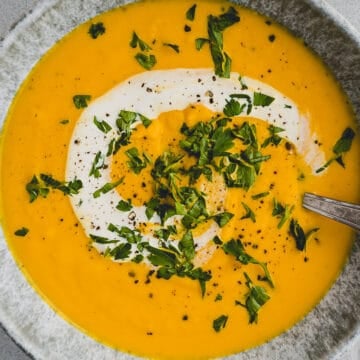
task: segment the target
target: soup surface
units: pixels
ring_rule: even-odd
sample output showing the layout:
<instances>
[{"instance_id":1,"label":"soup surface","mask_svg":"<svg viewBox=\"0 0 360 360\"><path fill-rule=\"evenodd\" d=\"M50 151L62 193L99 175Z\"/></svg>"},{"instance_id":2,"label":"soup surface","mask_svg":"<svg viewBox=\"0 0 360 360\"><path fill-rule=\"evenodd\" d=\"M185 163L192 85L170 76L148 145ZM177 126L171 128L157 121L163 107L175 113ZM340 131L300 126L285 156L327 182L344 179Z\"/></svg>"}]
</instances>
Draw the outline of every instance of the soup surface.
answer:
<instances>
[{"instance_id":1,"label":"soup surface","mask_svg":"<svg viewBox=\"0 0 360 360\"><path fill-rule=\"evenodd\" d=\"M345 97L326 67L303 43L271 20L249 10L224 1L174 1L156 0L140 2L105 13L80 26L54 46L35 67L22 86L10 110L3 132L1 160L1 200L2 222L9 245L19 265L31 283L51 306L74 325L98 340L119 350L146 357L166 359L202 359L236 353L265 342L292 326L315 306L336 279L350 251L354 235L350 229L301 208L302 193L311 192L352 202L359 202L360 145L353 115Z\"/></svg>"}]
</instances>

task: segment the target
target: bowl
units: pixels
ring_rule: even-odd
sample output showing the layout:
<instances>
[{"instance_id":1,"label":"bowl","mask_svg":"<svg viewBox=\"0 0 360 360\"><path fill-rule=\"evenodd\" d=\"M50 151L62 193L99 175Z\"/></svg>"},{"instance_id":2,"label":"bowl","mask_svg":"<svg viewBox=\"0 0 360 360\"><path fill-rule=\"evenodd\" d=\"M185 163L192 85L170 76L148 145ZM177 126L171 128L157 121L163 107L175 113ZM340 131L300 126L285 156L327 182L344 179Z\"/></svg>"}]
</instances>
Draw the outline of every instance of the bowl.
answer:
<instances>
[{"instance_id":1,"label":"bowl","mask_svg":"<svg viewBox=\"0 0 360 360\"><path fill-rule=\"evenodd\" d=\"M0 321L11 336L35 359L133 359L133 356L117 352L98 343L71 326L43 301L26 281L14 262L2 235L0 241L1 264L0 279ZM360 331L360 244L358 235L346 267L331 289L315 309L296 325L270 342L240 354L231 355L227 359L281 359L315 359L344 358L344 351L358 339ZM234 2L252 8L282 24L304 40L308 46L316 52L330 68L350 100L355 111L358 121L360 121L360 35L330 7L323 2L314 0L240 0ZM3 123L8 108L17 89L32 67L53 44L79 24L96 15L111 8L131 2L119 0L105 0L100 3L95 0L90 0L85 3L81 0L42 0L10 33L0 44L0 118Z\"/></svg>"}]
</instances>

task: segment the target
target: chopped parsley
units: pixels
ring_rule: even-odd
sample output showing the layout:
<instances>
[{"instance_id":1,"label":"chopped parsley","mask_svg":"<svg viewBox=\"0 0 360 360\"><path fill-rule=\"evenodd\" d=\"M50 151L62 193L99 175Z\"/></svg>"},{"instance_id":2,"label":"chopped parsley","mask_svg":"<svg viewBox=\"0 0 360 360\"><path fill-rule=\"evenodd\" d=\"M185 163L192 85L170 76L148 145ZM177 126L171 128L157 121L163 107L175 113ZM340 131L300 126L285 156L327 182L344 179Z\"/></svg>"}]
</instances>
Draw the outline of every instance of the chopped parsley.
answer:
<instances>
[{"instance_id":1,"label":"chopped parsley","mask_svg":"<svg viewBox=\"0 0 360 360\"><path fill-rule=\"evenodd\" d=\"M333 161L335 161L340 165L345 168L345 164L343 158L344 154L349 151L350 151L355 134L354 130L348 127L343 132L341 136L334 145L332 150L335 155L323 165L323 166L316 170L316 174L317 173L324 171Z\"/></svg>"},{"instance_id":2,"label":"chopped parsley","mask_svg":"<svg viewBox=\"0 0 360 360\"><path fill-rule=\"evenodd\" d=\"M211 55L214 65L215 74L221 77L228 78L230 77L231 65L231 59L227 53L223 49L223 33L225 29L231 26L240 21L240 16L239 18L237 11L233 7L229 7L227 11L222 14L218 16L210 15L208 17L208 38L210 49ZM204 45L205 41L197 39L196 44L196 48L199 49Z\"/></svg>"},{"instance_id":3,"label":"chopped parsley","mask_svg":"<svg viewBox=\"0 0 360 360\"><path fill-rule=\"evenodd\" d=\"M270 132L270 136L264 140L263 145L262 143L261 147L264 148L271 144L278 146L281 142L284 139L277 134L284 131L286 131L282 128L278 127L271 124L268 128L269 132Z\"/></svg>"},{"instance_id":4,"label":"chopped parsley","mask_svg":"<svg viewBox=\"0 0 360 360\"><path fill-rule=\"evenodd\" d=\"M180 49L179 45L168 43L163 43L163 45L169 47L175 51L177 53L181 52L180 51Z\"/></svg>"},{"instance_id":5,"label":"chopped parsley","mask_svg":"<svg viewBox=\"0 0 360 360\"><path fill-rule=\"evenodd\" d=\"M209 39L205 38L197 38L195 41L195 46L197 50L201 50L203 46L207 43L209 43Z\"/></svg>"},{"instance_id":6,"label":"chopped parsley","mask_svg":"<svg viewBox=\"0 0 360 360\"><path fill-rule=\"evenodd\" d=\"M121 110L118 115L116 120L116 124L119 133L119 137L111 140L108 146L107 156L114 155L118 152L121 147L130 144L130 139L132 132L132 127L136 122L141 121L146 128L151 124L151 120L139 113L126 110Z\"/></svg>"},{"instance_id":7,"label":"chopped parsley","mask_svg":"<svg viewBox=\"0 0 360 360\"><path fill-rule=\"evenodd\" d=\"M248 312L249 316L249 323L258 323L258 313L261 308L270 298L266 291L263 287L254 285L247 273L244 273L246 280L246 286L248 287L249 291L246 296L245 304L241 303L241 302L236 300L234 304L245 307Z\"/></svg>"},{"instance_id":8,"label":"chopped parsley","mask_svg":"<svg viewBox=\"0 0 360 360\"><path fill-rule=\"evenodd\" d=\"M195 19L196 9L197 5L195 4L193 5L187 10L186 14L186 18L187 20L192 21Z\"/></svg>"},{"instance_id":9,"label":"chopped parsley","mask_svg":"<svg viewBox=\"0 0 360 360\"><path fill-rule=\"evenodd\" d=\"M70 121L68 119L64 119L58 122L61 123L59 124L65 125L69 123Z\"/></svg>"},{"instance_id":10,"label":"chopped parsley","mask_svg":"<svg viewBox=\"0 0 360 360\"><path fill-rule=\"evenodd\" d=\"M253 200L257 200L267 196L271 193L269 192L261 192L263 193L259 193L251 196L251 197Z\"/></svg>"},{"instance_id":11,"label":"chopped parsley","mask_svg":"<svg viewBox=\"0 0 360 360\"><path fill-rule=\"evenodd\" d=\"M153 49L147 44L147 43L140 39L140 37L135 33L137 32L133 32L132 37L130 42L130 46L133 48L135 48L139 47L141 51L148 51Z\"/></svg>"},{"instance_id":12,"label":"chopped parsley","mask_svg":"<svg viewBox=\"0 0 360 360\"><path fill-rule=\"evenodd\" d=\"M137 53L135 56L135 58L140 65L147 70L151 70L156 64L157 61L156 60L155 56L152 54L148 55L143 53Z\"/></svg>"},{"instance_id":13,"label":"chopped parsley","mask_svg":"<svg viewBox=\"0 0 360 360\"><path fill-rule=\"evenodd\" d=\"M225 328L228 318L229 317L225 315L221 315L213 321L213 328L216 332L220 332L221 330Z\"/></svg>"},{"instance_id":14,"label":"chopped parsley","mask_svg":"<svg viewBox=\"0 0 360 360\"><path fill-rule=\"evenodd\" d=\"M270 105L275 99L275 98L259 92L254 92L253 99L253 105L256 106L260 106L265 107Z\"/></svg>"},{"instance_id":15,"label":"chopped parsley","mask_svg":"<svg viewBox=\"0 0 360 360\"><path fill-rule=\"evenodd\" d=\"M89 176L93 176L96 178L102 177L101 176L100 169L103 169L105 164L104 165L105 160L105 156L99 151L95 156L91 169L89 173Z\"/></svg>"},{"instance_id":16,"label":"chopped parsley","mask_svg":"<svg viewBox=\"0 0 360 360\"><path fill-rule=\"evenodd\" d=\"M14 235L21 237L25 237L28 234L29 230L28 228L24 227L23 227L19 229L14 232Z\"/></svg>"},{"instance_id":17,"label":"chopped parsley","mask_svg":"<svg viewBox=\"0 0 360 360\"><path fill-rule=\"evenodd\" d=\"M104 34L106 31L106 30L103 23L101 22L97 22L99 23L91 24L89 28L88 33L91 37L91 38L96 39L100 36Z\"/></svg>"},{"instance_id":18,"label":"chopped parsley","mask_svg":"<svg viewBox=\"0 0 360 360\"><path fill-rule=\"evenodd\" d=\"M130 211L133 207L130 200L129 201L121 200L120 200L116 207L117 210L121 211L126 212Z\"/></svg>"},{"instance_id":19,"label":"chopped parsley","mask_svg":"<svg viewBox=\"0 0 360 360\"><path fill-rule=\"evenodd\" d=\"M305 232L296 219L291 219L289 229L289 233L295 240L296 244L296 248L301 251L305 250L307 240L308 240L311 235L319 230L319 228L314 228L309 231L305 234Z\"/></svg>"},{"instance_id":20,"label":"chopped parsley","mask_svg":"<svg viewBox=\"0 0 360 360\"><path fill-rule=\"evenodd\" d=\"M96 198L100 197L103 194L105 194L109 192L115 188L123 182L124 178L124 176L117 181L112 183L107 183L93 193L93 197Z\"/></svg>"},{"instance_id":21,"label":"chopped parsley","mask_svg":"<svg viewBox=\"0 0 360 360\"><path fill-rule=\"evenodd\" d=\"M223 250L226 254L234 256L236 260L245 265L250 263L259 265L263 270L265 275L264 280L268 282L274 288L274 284L269 271L268 270L266 263L258 261L250 255L245 252L244 246L238 238L237 240L231 239L231 240L223 244L222 247Z\"/></svg>"},{"instance_id":22,"label":"chopped parsley","mask_svg":"<svg viewBox=\"0 0 360 360\"><path fill-rule=\"evenodd\" d=\"M273 207L272 216L276 217L280 217L280 220L277 226L278 229L280 229L290 217L291 214L294 208L294 205L291 206L287 204L283 205L274 198L273 201Z\"/></svg>"},{"instance_id":23,"label":"chopped parsley","mask_svg":"<svg viewBox=\"0 0 360 360\"><path fill-rule=\"evenodd\" d=\"M139 174L151 161L150 157L145 153L143 153L143 158L141 158L139 152L137 148L133 147L125 151L125 153L129 159L129 161L127 161L128 166L135 174Z\"/></svg>"},{"instance_id":24,"label":"chopped parsley","mask_svg":"<svg viewBox=\"0 0 360 360\"><path fill-rule=\"evenodd\" d=\"M234 214L233 214L229 212L221 212L223 213L219 213L215 215L214 214L214 219L217 224L222 228L223 227L233 218Z\"/></svg>"},{"instance_id":25,"label":"chopped parsley","mask_svg":"<svg viewBox=\"0 0 360 360\"><path fill-rule=\"evenodd\" d=\"M88 105L88 103L91 99L91 95L74 95L73 98L73 102L75 106L77 109L86 108Z\"/></svg>"},{"instance_id":26,"label":"chopped parsley","mask_svg":"<svg viewBox=\"0 0 360 360\"><path fill-rule=\"evenodd\" d=\"M34 201L40 196L46 198L51 188L52 189L61 191L65 195L70 195L78 194L80 190L83 186L81 180L75 178L74 180L68 182L64 181L59 181L55 179L50 175L46 174L40 174L39 177L35 175L32 178L29 183L26 184L26 190L28 193L30 198L30 202Z\"/></svg>"},{"instance_id":27,"label":"chopped parsley","mask_svg":"<svg viewBox=\"0 0 360 360\"><path fill-rule=\"evenodd\" d=\"M99 121L95 115L93 121L97 128L102 132L106 134L107 133L110 131L111 131L112 128L105 120Z\"/></svg>"},{"instance_id":28,"label":"chopped parsley","mask_svg":"<svg viewBox=\"0 0 360 360\"><path fill-rule=\"evenodd\" d=\"M243 202L242 201L242 205L246 212L241 218L242 219L251 219L251 221L255 223L256 222L256 218L255 214L249 206Z\"/></svg>"}]
</instances>

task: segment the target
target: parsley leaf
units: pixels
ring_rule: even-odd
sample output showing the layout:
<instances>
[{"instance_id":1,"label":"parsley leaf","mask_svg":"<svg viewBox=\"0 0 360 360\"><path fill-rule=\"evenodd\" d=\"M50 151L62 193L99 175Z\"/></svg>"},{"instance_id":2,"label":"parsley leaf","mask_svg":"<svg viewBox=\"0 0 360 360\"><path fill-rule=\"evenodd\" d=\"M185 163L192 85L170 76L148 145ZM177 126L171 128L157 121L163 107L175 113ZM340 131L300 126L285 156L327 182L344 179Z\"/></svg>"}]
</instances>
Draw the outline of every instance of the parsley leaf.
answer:
<instances>
[{"instance_id":1,"label":"parsley leaf","mask_svg":"<svg viewBox=\"0 0 360 360\"><path fill-rule=\"evenodd\" d=\"M266 138L261 146L263 148L271 144L278 146L281 142L284 139L277 134L284 131L286 131L282 128L278 127L271 124L268 128L268 129L270 133L270 137Z\"/></svg>"},{"instance_id":2,"label":"parsley leaf","mask_svg":"<svg viewBox=\"0 0 360 360\"><path fill-rule=\"evenodd\" d=\"M179 45L168 43L163 43L163 45L169 47L175 51L177 53L181 52L180 51Z\"/></svg>"},{"instance_id":3,"label":"parsley leaf","mask_svg":"<svg viewBox=\"0 0 360 360\"><path fill-rule=\"evenodd\" d=\"M117 243L120 241L118 240L111 240L105 237L99 236L93 234L89 234L90 238L96 243L101 244L108 244Z\"/></svg>"},{"instance_id":4,"label":"parsley leaf","mask_svg":"<svg viewBox=\"0 0 360 360\"><path fill-rule=\"evenodd\" d=\"M257 140L256 129L255 125L244 122L240 127L236 126L234 128L231 133L236 137L242 140L243 144L248 145L250 145L256 148L258 147Z\"/></svg>"},{"instance_id":5,"label":"parsley leaf","mask_svg":"<svg viewBox=\"0 0 360 360\"><path fill-rule=\"evenodd\" d=\"M240 21L240 16L239 18L237 11L233 7L229 7L228 11L218 16L210 15L208 17L208 31L210 50L215 69L215 74L221 77L228 78L230 77L231 60L227 53L223 52L223 31L227 28Z\"/></svg>"},{"instance_id":6,"label":"parsley leaf","mask_svg":"<svg viewBox=\"0 0 360 360\"><path fill-rule=\"evenodd\" d=\"M195 41L195 46L197 50L201 50L203 46L207 43L209 43L209 39L205 38L197 38Z\"/></svg>"},{"instance_id":7,"label":"parsley leaf","mask_svg":"<svg viewBox=\"0 0 360 360\"><path fill-rule=\"evenodd\" d=\"M142 51L148 51L153 49L147 44L147 43L140 39L138 35L137 35L135 31L134 31L132 35L132 38L130 42L130 46L133 48L136 48L138 45L140 49Z\"/></svg>"},{"instance_id":8,"label":"parsley leaf","mask_svg":"<svg viewBox=\"0 0 360 360\"><path fill-rule=\"evenodd\" d=\"M123 182L124 178L123 176L122 178L117 181L113 183L107 183L93 193L93 197L96 198L100 197L103 194L105 194L109 192L115 188Z\"/></svg>"},{"instance_id":9,"label":"parsley leaf","mask_svg":"<svg viewBox=\"0 0 360 360\"><path fill-rule=\"evenodd\" d=\"M99 130L106 134L107 133L113 128L104 120L101 121L97 120L96 116L95 115L93 121L95 125L96 125Z\"/></svg>"},{"instance_id":10,"label":"parsley leaf","mask_svg":"<svg viewBox=\"0 0 360 360\"><path fill-rule=\"evenodd\" d=\"M118 117L116 120L116 124L121 135L116 139L112 139L108 147L107 156L114 155L118 152L121 147L130 144L130 139L132 132L132 125L137 121L141 121L146 128L151 124L151 120L139 113L125 110L121 110L118 115Z\"/></svg>"},{"instance_id":11,"label":"parsley leaf","mask_svg":"<svg viewBox=\"0 0 360 360\"><path fill-rule=\"evenodd\" d=\"M179 244L179 250L182 251L185 257L188 261L191 261L195 256L195 246L193 238L192 233L189 229L184 235L180 241Z\"/></svg>"},{"instance_id":12,"label":"parsley leaf","mask_svg":"<svg viewBox=\"0 0 360 360\"><path fill-rule=\"evenodd\" d=\"M259 193L251 196L251 197L253 200L257 200L264 197L268 196L271 193L269 192L261 192L263 193Z\"/></svg>"},{"instance_id":13,"label":"parsley leaf","mask_svg":"<svg viewBox=\"0 0 360 360\"><path fill-rule=\"evenodd\" d=\"M147 164L151 163L151 159L144 152L143 155L143 159L141 158L137 149L137 148L133 147L133 148L126 150L125 153L129 159L129 161L127 161L127 163L129 167L135 174L139 174L144 168L146 168Z\"/></svg>"},{"instance_id":14,"label":"parsley leaf","mask_svg":"<svg viewBox=\"0 0 360 360\"><path fill-rule=\"evenodd\" d=\"M130 211L133 207L130 200L128 202L123 200L120 200L116 207L117 210L125 212Z\"/></svg>"},{"instance_id":15,"label":"parsley leaf","mask_svg":"<svg viewBox=\"0 0 360 360\"><path fill-rule=\"evenodd\" d=\"M65 195L71 195L78 194L80 189L83 187L82 181L75 178L75 179L69 182L65 182L59 181L55 179L50 175L46 174L40 174L40 179L44 182L45 186L62 191Z\"/></svg>"},{"instance_id":16,"label":"parsley leaf","mask_svg":"<svg viewBox=\"0 0 360 360\"><path fill-rule=\"evenodd\" d=\"M246 280L246 284L249 290L248 294L246 296L245 305L238 301L235 301L235 304L245 307L247 309L249 316L249 323L257 323L258 319L258 313L260 309L270 298L266 291L263 287L254 285L247 273L244 273Z\"/></svg>"},{"instance_id":17,"label":"parsley leaf","mask_svg":"<svg viewBox=\"0 0 360 360\"><path fill-rule=\"evenodd\" d=\"M76 95L74 96L73 97L73 102L75 106L77 109L86 108L88 105L88 101L92 100L91 99L91 95Z\"/></svg>"},{"instance_id":18,"label":"parsley leaf","mask_svg":"<svg viewBox=\"0 0 360 360\"><path fill-rule=\"evenodd\" d=\"M220 332L221 329L225 328L228 318L229 317L225 315L221 315L213 321L213 328L216 332Z\"/></svg>"},{"instance_id":19,"label":"parsley leaf","mask_svg":"<svg viewBox=\"0 0 360 360\"><path fill-rule=\"evenodd\" d=\"M319 230L319 228L315 228L310 230L310 231L305 234L305 232L296 219L291 219L290 223L289 232L291 236L295 239L297 249L301 251L305 250L307 240L311 235Z\"/></svg>"},{"instance_id":20,"label":"parsley leaf","mask_svg":"<svg viewBox=\"0 0 360 360\"><path fill-rule=\"evenodd\" d=\"M104 168L105 156L99 151L95 156L91 169L89 173L89 176L93 176L96 178L102 177L101 176L100 169Z\"/></svg>"},{"instance_id":21,"label":"parsley leaf","mask_svg":"<svg viewBox=\"0 0 360 360\"><path fill-rule=\"evenodd\" d=\"M121 237L131 244L136 244L141 242L142 238L142 237L139 231L135 230L133 230L125 226L123 226L119 228L115 225L111 223L110 222L107 229L112 232L116 233Z\"/></svg>"},{"instance_id":22,"label":"parsley leaf","mask_svg":"<svg viewBox=\"0 0 360 360\"><path fill-rule=\"evenodd\" d=\"M355 136L355 132L350 128L348 126L343 132L341 136L334 145L332 150L335 155L335 156L326 162L323 166L316 170L316 174L324 170L334 161L335 161L343 167L345 168L345 165L343 160L343 156L346 152L350 151L352 144L352 142Z\"/></svg>"},{"instance_id":23,"label":"parsley leaf","mask_svg":"<svg viewBox=\"0 0 360 360\"><path fill-rule=\"evenodd\" d=\"M270 105L275 99L275 98L259 92L254 92L253 99L253 105L256 106L260 106L265 107Z\"/></svg>"},{"instance_id":24,"label":"parsley leaf","mask_svg":"<svg viewBox=\"0 0 360 360\"><path fill-rule=\"evenodd\" d=\"M265 274L264 280L268 282L273 288L274 286L269 270L268 272L266 263L258 261L250 255L245 252L245 249L241 241L238 239L236 240L232 239L222 245L223 251L227 254L234 256L236 260L245 265L250 263L259 265L263 270Z\"/></svg>"},{"instance_id":25,"label":"parsley leaf","mask_svg":"<svg viewBox=\"0 0 360 360\"><path fill-rule=\"evenodd\" d=\"M34 175L29 183L26 184L26 190L28 193L30 197L30 203L34 201L40 196L44 198L46 198L49 192L49 188L43 186L40 182L36 175Z\"/></svg>"},{"instance_id":26,"label":"parsley leaf","mask_svg":"<svg viewBox=\"0 0 360 360\"><path fill-rule=\"evenodd\" d=\"M277 228L280 229L290 217L291 214L294 208L294 206L291 206L286 204L285 206L283 205L274 198L273 201L273 207L272 216L276 216L276 217L280 216L280 221L278 224Z\"/></svg>"},{"instance_id":27,"label":"parsley leaf","mask_svg":"<svg viewBox=\"0 0 360 360\"><path fill-rule=\"evenodd\" d=\"M243 206L246 212L245 215L242 216L241 219L245 219L250 218L255 224L256 220L255 214L248 205L243 202L242 201L242 206Z\"/></svg>"},{"instance_id":28,"label":"parsley leaf","mask_svg":"<svg viewBox=\"0 0 360 360\"><path fill-rule=\"evenodd\" d=\"M62 191L65 195L69 195L78 194L83 185L82 184L81 180L75 179L69 182L62 182L55 179L50 175L44 174L40 174L39 179L35 174L32 178L30 182L26 184L26 190L30 197L30 202L34 201L40 196L46 198L51 188L52 189L56 189Z\"/></svg>"},{"instance_id":29,"label":"parsley leaf","mask_svg":"<svg viewBox=\"0 0 360 360\"><path fill-rule=\"evenodd\" d=\"M226 100L226 104L223 110L224 115L230 117L236 116L241 114L245 106L244 104L242 107L238 101L232 98L230 100Z\"/></svg>"},{"instance_id":30,"label":"parsley leaf","mask_svg":"<svg viewBox=\"0 0 360 360\"><path fill-rule=\"evenodd\" d=\"M97 39L99 36L104 34L106 30L103 23L101 22L97 22L99 23L91 24L89 29L88 32L90 36L94 39Z\"/></svg>"},{"instance_id":31,"label":"parsley leaf","mask_svg":"<svg viewBox=\"0 0 360 360\"><path fill-rule=\"evenodd\" d=\"M21 237L25 237L29 231L29 229L25 227L23 227L19 229L14 232L14 235Z\"/></svg>"},{"instance_id":32,"label":"parsley leaf","mask_svg":"<svg viewBox=\"0 0 360 360\"><path fill-rule=\"evenodd\" d=\"M221 228L224 227L233 217L235 215L229 212L223 212L215 215L213 217L215 221Z\"/></svg>"},{"instance_id":33,"label":"parsley leaf","mask_svg":"<svg viewBox=\"0 0 360 360\"><path fill-rule=\"evenodd\" d=\"M151 70L156 64L157 62L155 57L153 54L147 55L143 53L137 53L135 56L135 58L140 65L147 70Z\"/></svg>"},{"instance_id":34,"label":"parsley leaf","mask_svg":"<svg viewBox=\"0 0 360 360\"><path fill-rule=\"evenodd\" d=\"M114 257L114 261L115 260L125 259L128 258L131 252L131 244L129 243L121 243L110 251L110 255Z\"/></svg>"},{"instance_id":35,"label":"parsley leaf","mask_svg":"<svg viewBox=\"0 0 360 360\"><path fill-rule=\"evenodd\" d=\"M187 10L186 15L186 19L190 21L193 21L195 18L196 9L197 5L195 4L193 5Z\"/></svg>"}]
</instances>

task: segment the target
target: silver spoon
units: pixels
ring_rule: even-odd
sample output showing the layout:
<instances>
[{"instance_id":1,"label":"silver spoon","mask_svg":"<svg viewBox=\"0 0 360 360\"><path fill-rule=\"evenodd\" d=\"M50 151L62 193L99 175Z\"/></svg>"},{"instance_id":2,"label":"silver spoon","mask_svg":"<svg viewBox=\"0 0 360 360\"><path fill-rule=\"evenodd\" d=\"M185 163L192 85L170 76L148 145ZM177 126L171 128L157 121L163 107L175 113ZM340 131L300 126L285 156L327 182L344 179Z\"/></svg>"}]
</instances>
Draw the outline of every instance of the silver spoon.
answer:
<instances>
[{"instance_id":1,"label":"silver spoon","mask_svg":"<svg viewBox=\"0 0 360 360\"><path fill-rule=\"evenodd\" d=\"M350 226L359 231L360 231L360 205L350 203L336 200L329 198L312 194L310 193L305 193L303 199L303 207L325 216L329 218L345 224Z\"/></svg>"}]
</instances>

